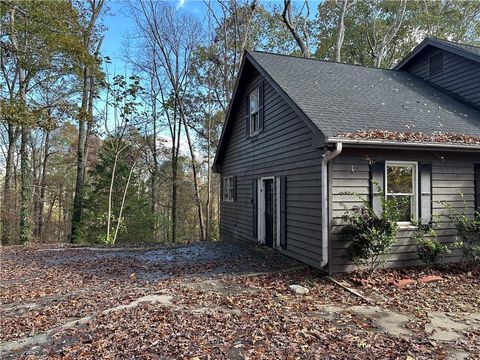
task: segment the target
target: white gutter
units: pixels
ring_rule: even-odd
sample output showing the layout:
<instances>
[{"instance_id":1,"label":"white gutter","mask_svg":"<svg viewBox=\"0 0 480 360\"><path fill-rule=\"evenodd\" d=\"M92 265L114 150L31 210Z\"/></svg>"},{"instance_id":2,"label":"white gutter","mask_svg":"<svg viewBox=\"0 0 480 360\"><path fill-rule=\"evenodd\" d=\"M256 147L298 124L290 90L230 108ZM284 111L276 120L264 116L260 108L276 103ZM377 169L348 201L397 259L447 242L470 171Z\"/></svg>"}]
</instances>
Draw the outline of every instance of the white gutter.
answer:
<instances>
[{"instance_id":1,"label":"white gutter","mask_svg":"<svg viewBox=\"0 0 480 360\"><path fill-rule=\"evenodd\" d=\"M328 143L339 143L357 145L380 145L404 147L431 148L436 148L457 150L464 151L471 150L476 151L480 150L480 145L474 144L462 144L446 143L424 142L403 142L399 141L377 140L356 139L340 138L330 138L325 141Z\"/></svg>"},{"instance_id":2,"label":"white gutter","mask_svg":"<svg viewBox=\"0 0 480 360\"><path fill-rule=\"evenodd\" d=\"M329 256L329 213L328 208L329 204L328 183L328 163L335 158L342 152L343 146L341 142L336 142L336 147L333 152L328 150L323 154L321 174L322 178L322 261L320 266L323 268L328 264Z\"/></svg>"}]
</instances>

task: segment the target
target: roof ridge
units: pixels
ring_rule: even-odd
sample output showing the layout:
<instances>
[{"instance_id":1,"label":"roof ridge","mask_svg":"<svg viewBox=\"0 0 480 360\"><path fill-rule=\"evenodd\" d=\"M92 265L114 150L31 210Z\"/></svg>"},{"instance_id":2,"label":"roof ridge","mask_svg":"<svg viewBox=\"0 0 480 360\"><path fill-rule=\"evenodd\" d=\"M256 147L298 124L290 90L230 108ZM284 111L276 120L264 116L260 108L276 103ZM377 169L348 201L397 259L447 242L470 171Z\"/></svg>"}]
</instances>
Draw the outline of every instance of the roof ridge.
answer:
<instances>
[{"instance_id":1,"label":"roof ridge","mask_svg":"<svg viewBox=\"0 0 480 360\"><path fill-rule=\"evenodd\" d=\"M465 46L472 47L480 49L480 46L464 43L460 43L462 42L448 40L435 37L427 37L430 39L439 41L452 44L455 45Z\"/></svg>"},{"instance_id":2,"label":"roof ridge","mask_svg":"<svg viewBox=\"0 0 480 360\"><path fill-rule=\"evenodd\" d=\"M378 70L384 70L397 72L397 70L395 70L388 68L380 68L378 67L359 64L354 64L341 62L337 62L332 60L327 60L309 57L305 57L293 55L272 52L259 50L247 50L247 52L252 53L259 53L263 54L279 56L291 58L303 60L322 62L341 65L360 67L362 68Z\"/></svg>"}]
</instances>

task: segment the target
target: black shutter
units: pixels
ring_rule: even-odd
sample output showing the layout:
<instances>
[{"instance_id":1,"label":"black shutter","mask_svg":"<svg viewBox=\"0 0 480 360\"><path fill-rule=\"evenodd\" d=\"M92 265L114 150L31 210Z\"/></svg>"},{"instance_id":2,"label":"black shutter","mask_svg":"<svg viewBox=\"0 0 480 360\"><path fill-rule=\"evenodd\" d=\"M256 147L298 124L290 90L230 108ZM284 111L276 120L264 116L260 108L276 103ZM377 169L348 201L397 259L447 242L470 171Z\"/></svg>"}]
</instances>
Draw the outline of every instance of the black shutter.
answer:
<instances>
[{"instance_id":1,"label":"black shutter","mask_svg":"<svg viewBox=\"0 0 480 360\"><path fill-rule=\"evenodd\" d=\"M474 169L475 187L475 209L478 211L480 211L480 163L478 163L474 165Z\"/></svg>"},{"instance_id":2,"label":"black shutter","mask_svg":"<svg viewBox=\"0 0 480 360\"><path fill-rule=\"evenodd\" d=\"M233 186L233 201L236 201L237 197L237 178L236 176L232 176L231 181L232 181L232 185L230 186Z\"/></svg>"},{"instance_id":3,"label":"black shutter","mask_svg":"<svg viewBox=\"0 0 480 360\"><path fill-rule=\"evenodd\" d=\"M422 224L428 224L432 219L432 164L428 162L420 162L419 165L419 219Z\"/></svg>"},{"instance_id":4,"label":"black shutter","mask_svg":"<svg viewBox=\"0 0 480 360\"><path fill-rule=\"evenodd\" d=\"M245 98L245 118L246 136L247 138L250 137L250 111L249 100L249 96L248 94Z\"/></svg>"},{"instance_id":5,"label":"black shutter","mask_svg":"<svg viewBox=\"0 0 480 360\"><path fill-rule=\"evenodd\" d=\"M257 179L253 178L255 179L252 179L252 201L251 199L252 207L252 234L255 240L258 238L258 205L257 207L258 201L258 192L257 185L258 187Z\"/></svg>"},{"instance_id":6,"label":"black shutter","mask_svg":"<svg viewBox=\"0 0 480 360\"><path fill-rule=\"evenodd\" d=\"M377 161L370 165L370 203L372 207L376 214L380 215L383 210L382 205L381 192L384 192L385 188L385 161Z\"/></svg>"},{"instance_id":7,"label":"black shutter","mask_svg":"<svg viewBox=\"0 0 480 360\"><path fill-rule=\"evenodd\" d=\"M220 200L223 201L224 199L223 191L224 185L224 177L222 176L220 176Z\"/></svg>"},{"instance_id":8,"label":"black shutter","mask_svg":"<svg viewBox=\"0 0 480 360\"><path fill-rule=\"evenodd\" d=\"M285 176L281 176L280 179L280 228L280 246L285 249L287 248L286 227L286 188L287 184L286 181L287 181Z\"/></svg>"},{"instance_id":9,"label":"black shutter","mask_svg":"<svg viewBox=\"0 0 480 360\"><path fill-rule=\"evenodd\" d=\"M259 118L259 131L262 131L264 126L264 83L262 82L259 86L259 110L258 114Z\"/></svg>"}]
</instances>

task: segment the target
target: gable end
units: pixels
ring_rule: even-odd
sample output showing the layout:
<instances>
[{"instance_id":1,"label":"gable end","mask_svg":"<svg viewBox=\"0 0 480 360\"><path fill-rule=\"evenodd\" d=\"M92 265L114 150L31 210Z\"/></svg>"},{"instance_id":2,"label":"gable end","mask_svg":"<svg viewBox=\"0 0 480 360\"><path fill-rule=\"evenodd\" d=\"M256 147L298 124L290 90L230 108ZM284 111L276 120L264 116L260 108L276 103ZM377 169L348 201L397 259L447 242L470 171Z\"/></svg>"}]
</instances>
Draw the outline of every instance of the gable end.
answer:
<instances>
[{"instance_id":1,"label":"gable end","mask_svg":"<svg viewBox=\"0 0 480 360\"><path fill-rule=\"evenodd\" d=\"M305 123L312 132L312 144L314 148L319 148L324 146L326 136L320 130L295 103L261 66L255 60L247 51L245 51L237 78L232 98L229 105L217 150L213 164L213 172L221 172L221 165L223 157L235 119L232 115L235 111L234 110L241 102L244 95L244 85L249 79L252 67L267 81L280 96L295 112Z\"/></svg>"}]
</instances>

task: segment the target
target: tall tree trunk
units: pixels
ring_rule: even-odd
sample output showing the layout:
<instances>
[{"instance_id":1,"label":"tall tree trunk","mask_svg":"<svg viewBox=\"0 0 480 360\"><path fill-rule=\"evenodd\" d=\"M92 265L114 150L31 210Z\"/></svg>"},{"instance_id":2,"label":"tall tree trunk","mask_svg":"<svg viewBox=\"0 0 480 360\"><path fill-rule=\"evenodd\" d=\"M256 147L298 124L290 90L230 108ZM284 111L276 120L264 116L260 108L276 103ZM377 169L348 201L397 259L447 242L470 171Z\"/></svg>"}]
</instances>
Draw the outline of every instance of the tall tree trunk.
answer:
<instances>
[{"instance_id":1,"label":"tall tree trunk","mask_svg":"<svg viewBox=\"0 0 480 360\"><path fill-rule=\"evenodd\" d=\"M152 146L153 168L151 182L151 210L154 215L157 211L157 188L158 186L157 181L159 165L158 163L157 142L157 105L156 103L157 99L155 94L153 90L153 79L152 82L152 111L153 129Z\"/></svg>"},{"instance_id":2,"label":"tall tree trunk","mask_svg":"<svg viewBox=\"0 0 480 360\"><path fill-rule=\"evenodd\" d=\"M201 201L200 191L198 181L197 167L196 158L191 139L187 122L186 116L184 112L182 103L178 98L180 114L182 118L188 145L192 164L192 168L194 185L195 197L197 209L198 217L200 232L200 240L205 241L205 229L203 211Z\"/></svg>"},{"instance_id":3,"label":"tall tree trunk","mask_svg":"<svg viewBox=\"0 0 480 360\"><path fill-rule=\"evenodd\" d=\"M155 219L158 212L158 207L157 209L158 201L157 197L158 187L158 178L159 168L157 146L157 125L156 102L156 98L154 95L152 108L153 116L153 128L152 145L153 169L151 175L151 211ZM152 234L155 241L158 241L158 223L156 220L152 225Z\"/></svg>"},{"instance_id":4,"label":"tall tree trunk","mask_svg":"<svg viewBox=\"0 0 480 360\"><path fill-rule=\"evenodd\" d=\"M90 70L88 80L89 86L88 91L88 95L87 118L86 123L85 146L84 154L85 158L85 164L88 160L89 150L89 145L94 123L93 108L94 101L95 97L95 78L94 74ZM98 58L103 40L103 35L99 40L97 44L96 50L94 55L98 62ZM84 173L86 170L86 166L84 166Z\"/></svg>"},{"instance_id":5,"label":"tall tree trunk","mask_svg":"<svg viewBox=\"0 0 480 360\"><path fill-rule=\"evenodd\" d=\"M30 133L27 119L24 119L24 123L21 127L21 140L20 155L21 165L20 174L21 172L20 181L21 194L20 199L21 199L20 212L20 243L25 244L29 243L31 238L30 215L30 203L31 199L30 186L31 186L30 179L30 167L28 149L28 144L30 137ZM27 86L25 76L25 70L21 68L19 70L20 100L23 106L26 108L26 88Z\"/></svg>"},{"instance_id":6,"label":"tall tree trunk","mask_svg":"<svg viewBox=\"0 0 480 360\"><path fill-rule=\"evenodd\" d=\"M88 111L90 91L90 76L93 75L90 69L91 64L84 64L83 73L82 99L79 117L76 173L76 179L71 222L70 241L73 243L78 240L79 232L81 224L84 190L85 168L86 159L85 155L87 130L85 127L88 120ZM102 10L105 0L89 1L91 13L86 27L83 33L83 45L86 50L89 51L93 34L95 29L95 24ZM92 112L93 110L93 100L92 102Z\"/></svg>"},{"instance_id":7,"label":"tall tree trunk","mask_svg":"<svg viewBox=\"0 0 480 360\"><path fill-rule=\"evenodd\" d=\"M108 203L107 220L106 239L107 243L110 243L111 222L112 214L113 192L114 182L115 184L116 169L118 161L119 153L118 148L113 150L115 150L115 155L112 172L110 184L109 188Z\"/></svg>"},{"instance_id":8,"label":"tall tree trunk","mask_svg":"<svg viewBox=\"0 0 480 360\"><path fill-rule=\"evenodd\" d=\"M210 241L211 231L211 165L210 167L211 159L210 149L211 133L211 126L210 111L209 113L208 125L207 143L208 141L207 148L207 197L205 206L206 208L206 218L205 239Z\"/></svg>"},{"instance_id":9,"label":"tall tree trunk","mask_svg":"<svg viewBox=\"0 0 480 360\"><path fill-rule=\"evenodd\" d=\"M44 225L44 221L43 216L45 204L45 195L47 183L46 179L47 177L47 165L49 154L50 129L46 130L44 145L44 152L43 157L42 170L40 184L40 192L38 209L37 218L37 222L36 235L41 243L42 241L42 233Z\"/></svg>"},{"instance_id":10,"label":"tall tree trunk","mask_svg":"<svg viewBox=\"0 0 480 360\"><path fill-rule=\"evenodd\" d=\"M89 91L89 69L85 66L83 70L83 80L82 101L78 121L79 119L77 153L76 174L76 180L72 214L71 235L70 241L73 243L78 240L81 221L83 201L85 168L85 153L86 131L86 126Z\"/></svg>"},{"instance_id":11,"label":"tall tree trunk","mask_svg":"<svg viewBox=\"0 0 480 360\"><path fill-rule=\"evenodd\" d=\"M20 149L21 167L20 171L21 175L20 181L21 193L20 200L21 198L20 217L20 244L28 244L31 238L30 215L30 202L31 198L30 193L30 169L28 149L29 131L28 126L24 123L21 130L21 145Z\"/></svg>"},{"instance_id":12,"label":"tall tree trunk","mask_svg":"<svg viewBox=\"0 0 480 360\"><path fill-rule=\"evenodd\" d=\"M284 8L282 13L282 17L283 21L287 27L294 38L301 51L303 57L307 58L311 56L309 48L306 42L302 38L299 33L296 27L291 22L292 17L291 0L284 0Z\"/></svg>"},{"instance_id":13,"label":"tall tree trunk","mask_svg":"<svg viewBox=\"0 0 480 360\"><path fill-rule=\"evenodd\" d=\"M343 44L344 40L345 28L345 24L344 22L346 13L349 6L349 0L342 0L341 4L340 5L340 16L338 26L337 36L336 40L335 55L336 62L341 62L341 51Z\"/></svg>"},{"instance_id":14,"label":"tall tree trunk","mask_svg":"<svg viewBox=\"0 0 480 360\"><path fill-rule=\"evenodd\" d=\"M14 181L14 175L15 149L18 138L18 134L16 126L8 123L8 144L6 160L5 175L3 194L2 228L2 235L1 244L6 245L12 243L12 237L14 229L13 225L14 221L14 212L16 200L14 195L14 191L12 185Z\"/></svg>"},{"instance_id":15,"label":"tall tree trunk","mask_svg":"<svg viewBox=\"0 0 480 360\"><path fill-rule=\"evenodd\" d=\"M124 206L126 197L130 183L134 168L136 164L135 163L131 166L127 180L126 186L125 186L123 195L122 200L120 206L119 213L115 230L112 242L112 244L115 244L117 238L121 223Z\"/></svg>"},{"instance_id":16,"label":"tall tree trunk","mask_svg":"<svg viewBox=\"0 0 480 360\"><path fill-rule=\"evenodd\" d=\"M177 196L178 186L177 182L178 172L178 161L180 140L181 132L181 127L178 123L178 134L176 128L177 124L173 127L172 148L172 193L171 216L172 221L171 226L171 235L172 243L175 243L177 239ZM174 110L173 122L176 124L177 117L176 110Z\"/></svg>"}]
</instances>

